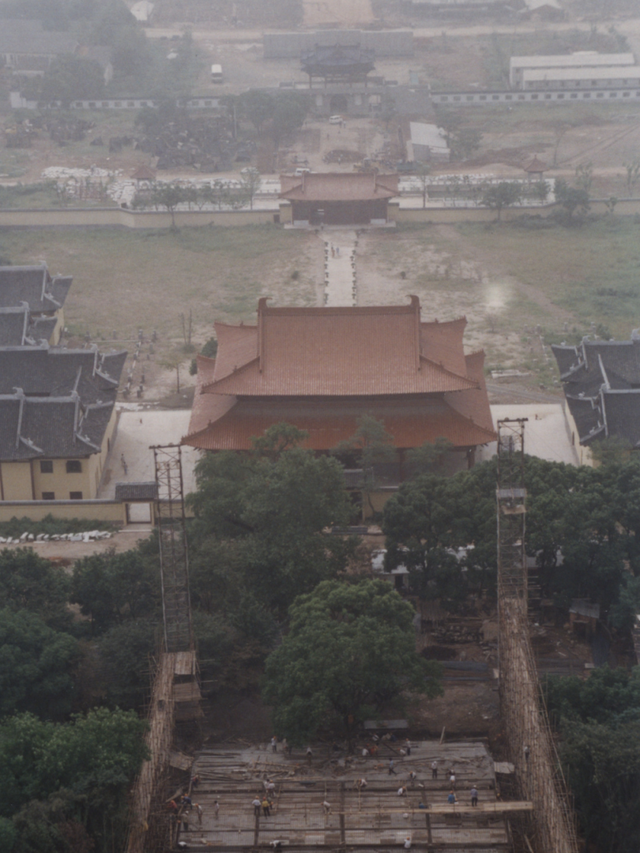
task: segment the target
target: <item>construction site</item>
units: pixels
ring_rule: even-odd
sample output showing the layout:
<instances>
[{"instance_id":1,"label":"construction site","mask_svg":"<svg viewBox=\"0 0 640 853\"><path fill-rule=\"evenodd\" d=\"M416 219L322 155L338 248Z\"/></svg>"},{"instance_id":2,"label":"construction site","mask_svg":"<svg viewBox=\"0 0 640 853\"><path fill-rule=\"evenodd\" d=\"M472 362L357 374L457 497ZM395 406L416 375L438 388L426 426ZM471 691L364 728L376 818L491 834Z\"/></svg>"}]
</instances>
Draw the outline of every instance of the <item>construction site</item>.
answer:
<instances>
[{"instance_id":1,"label":"construction site","mask_svg":"<svg viewBox=\"0 0 640 853\"><path fill-rule=\"evenodd\" d=\"M224 851L292 848L297 852L320 848L340 851L400 848L433 851L509 851L531 853L578 853L575 819L544 707L529 631L529 594L525 554L526 494L524 486L524 420L498 421L499 476L497 486L498 556L498 679L503 740L499 762L490 754L486 739L428 739L412 739L405 720L368 722L354 752L341 743L323 742L297 750L275 739L254 745L244 740L210 743L187 756L174 748L179 725L196 729L202 716L197 660L191 624L180 447L155 447L158 522L161 554L165 650L159 659L150 704L148 742L151 754L133 788L127 853L157 853L213 847Z\"/></svg>"}]
</instances>

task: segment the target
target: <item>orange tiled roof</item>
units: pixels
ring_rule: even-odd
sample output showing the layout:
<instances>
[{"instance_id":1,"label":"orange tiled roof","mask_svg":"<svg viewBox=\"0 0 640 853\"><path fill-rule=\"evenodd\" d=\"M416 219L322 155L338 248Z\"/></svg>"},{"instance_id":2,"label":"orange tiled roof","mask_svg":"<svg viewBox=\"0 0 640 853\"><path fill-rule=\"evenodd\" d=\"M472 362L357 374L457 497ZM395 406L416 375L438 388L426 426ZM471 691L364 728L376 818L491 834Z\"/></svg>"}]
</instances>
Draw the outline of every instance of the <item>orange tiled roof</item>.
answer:
<instances>
[{"instance_id":1,"label":"orange tiled roof","mask_svg":"<svg viewBox=\"0 0 640 853\"><path fill-rule=\"evenodd\" d=\"M260 299L257 326L231 326L216 324L218 339L218 355L212 377L202 383L205 393L243 396L362 396L460 391L478 387L478 377L468 375L462 344L462 335L467 321L462 319L447 323L421 323L419 300L413 296L410 305L357 308L268 308L264 299Z\"/></svg>"},{"instance_id":2,"label":"orange tiled roof","mask_svg":"<svg viewBox=\"0 0 640 853\"><path fill-rule=\"evenodd\" d=\"M461 393L445 394L445 399L451 407L464 417L471 419L474 423L483 429L493 433L494 429L484 376L484 352L480 351L475 353L465 356L468 375L476 379L479 387Z\"/></svg>"},{"instance_id":3,"label":"orange tiled roof","mask_svg":"<svg viewBox=\"0 0 640 853\"><path fill-rule=\"evenodd\" d=\"M196 396L189 434L181 442L185 444L207 450L248 450L252 447L251 437L261 436L270 425L285 421L307 431L310 435L304 446L317 451L329 450L353 435L358 426L358 419L364 414L370 414L383 421L397 448L413 448L445 436L455 447L464 448L483 444L496 439L493 429L475 422L454 409L447 400L440 397L406 398L401 401L351 401L346 404L335 401L331 404L309 401L271 401L243 400L200 393Z\"/></svg>"},{"instance_id":4,"label":"orange tiled roof","mask_svg":"<svg viewBox=\"0 0 640 853\"><path fill-rule=\"evenodd\" d=\"M541 173L548 170L547 164L542 161L535 155L533 159L523 167L526 172L537 173Z\"/></svg>"},{"instance_id":5,"label":"orange tiled roof","mask_svg":"<svg viewBox=\"0 0 640 853\"><path fill-rule=\"evenodd\" d=\"M298 176L280 175L281 187L280 198L295 201L367 201L394 197L398 195L398 174L377 175L372 173L309 173Z\"/></svg>"}]
</instances>

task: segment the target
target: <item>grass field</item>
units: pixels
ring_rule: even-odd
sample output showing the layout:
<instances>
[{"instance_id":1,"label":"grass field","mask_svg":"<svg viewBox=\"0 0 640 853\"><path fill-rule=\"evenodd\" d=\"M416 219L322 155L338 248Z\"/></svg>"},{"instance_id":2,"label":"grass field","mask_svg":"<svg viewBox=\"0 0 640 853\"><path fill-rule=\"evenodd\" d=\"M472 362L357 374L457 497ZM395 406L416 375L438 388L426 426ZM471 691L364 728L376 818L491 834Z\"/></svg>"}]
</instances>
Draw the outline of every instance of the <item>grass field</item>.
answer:
<instances>
[{"instance_id":1,"label":"grass field","mask_svg":"<svg viewBox=\"0 0 640 853\"><path fill-rule=\"evenodd\" d=\"M447 320L464 314L469 322L465 342L469 349L485 348L488 369L517 368L531 371L534 386L557 387L555 365L541 345L565 340L575 342L590 331L625 339L640 322L640 225L630 218L606 217L579 227L526 228L517 224L406 225L397 229L363 233L358 250L358 300L361 305L403 303L411 292L420 296L425 318ZM254 322L258 297L271 295L279 305L320 305L323 270L322 242L312 233L287 231L271 225L239 228L186 228L176 234L168 231L133 232L113 229L6 231L0 235L0 251L15 264L47 261L50 270L75 276L66 308L67 323L73 335L88 333L96 340L135 340L138 327L159 332L158 355L181 344L181 313L194 312L194 342L199 345L210 336L214 320Z\"/></svg>"},{"instance_id":2,"label":"grass field","mask_svg":"<svg viewBox=\"0 0 640 853\"><path fill-rule=\"evenodd\" d=\"M155 328L162 338L179 339L181 332L180 313L193 311L196 340L209 338L214 320L253 321L259 296L271 296L281 304L315 305L322 274L322 243L312 234L288 231L272 226L250 226L243 228L189 228L176 233L168 231L135 232L113 229L78 229L6 230L0 234L0 248L14 265L46 261L51 273L72 274L74 281L65 309L67 324L74 335L89 332L94 339L111 338L114 330L119 340L135 338L140 326L148 333Z\"/></svg>"},{"instance_id":3,"label":"grass field","mask_svg":"<svg viewBox=\"0 0 640 853\"><path fill-rule=\"evenodd\" d=\"M640 226L632 220L613 217L570 229L557 226L536 230L506 223L499 225L461 224L454 226L404 226L393 232L365 236L359 256L359 298L363 304L402 302L412 293L419 295L425 317L446 320L465 315L468 322L465 343L470 349L483 348L487 354L486 369L516 368L531 371L533 386L559 387L555 363L541 345L563 341L577 342L588 332L628 339L632 329L640 324Z\"/></svg>"},{"instance_id":4,"label":"grass field","mask_svg":"<svg viewBox=\"0 0 640 853\"><path fill-rule=\"evenodd\" d=\"M640 225L631 218L604 217L599 221L571 229L556 227L533 231L514 225L486 227L473 225L459 225L458 230L465 244L495 257L502 268L529 288L545 296L555 306L572 315L578 332L592 323L605 325L616 339L628 338L631 331L640 322ZM561 332L563 322L558 314L546 310L549 334Z\"/></svg>"}]
</instances>

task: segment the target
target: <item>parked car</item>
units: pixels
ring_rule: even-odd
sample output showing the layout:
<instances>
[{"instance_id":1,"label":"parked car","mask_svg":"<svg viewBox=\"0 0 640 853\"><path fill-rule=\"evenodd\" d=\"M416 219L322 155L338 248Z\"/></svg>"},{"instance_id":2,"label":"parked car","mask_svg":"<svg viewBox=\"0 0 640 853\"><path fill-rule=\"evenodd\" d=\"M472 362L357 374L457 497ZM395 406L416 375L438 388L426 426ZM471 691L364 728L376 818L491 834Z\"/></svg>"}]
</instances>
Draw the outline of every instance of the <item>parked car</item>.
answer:
<instances>
[{"instance_id":1,"label":"parked car","mask_svg":"<svg viewBox=\"0 0 640 853\"><path fill-rule=\"evenodd\" d=\"M340 125L344 122L341 115L334 115L329 117L329 124L336 125Z\"/></svg>"}]
</instances>

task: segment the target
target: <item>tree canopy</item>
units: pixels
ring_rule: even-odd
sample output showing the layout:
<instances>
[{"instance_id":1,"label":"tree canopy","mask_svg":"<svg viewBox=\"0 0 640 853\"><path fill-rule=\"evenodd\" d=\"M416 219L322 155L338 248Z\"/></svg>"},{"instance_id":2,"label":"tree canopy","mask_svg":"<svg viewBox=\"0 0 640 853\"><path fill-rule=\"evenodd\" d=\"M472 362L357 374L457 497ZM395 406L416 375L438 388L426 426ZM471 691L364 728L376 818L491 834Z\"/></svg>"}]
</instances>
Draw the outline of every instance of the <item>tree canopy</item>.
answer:
<instances>
[{"instance_id":1,"label":"tree canopy","mask_svg":"<svg viewBox=\"0 0 640 853\"><path fill-rule=\"evenodd\" d=\"M99 633L126 620L158 614L160 606L160 588L158 566L151 560L147 560L141 548L118 553L113 548L102 554L95 554L75 562L71 585L71 601L80 605L81 612L90 618L94 632Z\"/></svg>"},{"instance_id":2,"label":"tree canopy","mask_svg":"<svg viewBox=\"0 0 640 853\"><path fill-rule=\"evenodd\" d=\"M267 659L263 697L272 706L275 731L299 746L314 736L320 728L336 727L351 741L357 725L399 697L405 689L432 696L440 695L439 665L426 661L415 652L414 610L388 583L377 580L362 580L357 583L324 581L313 592L296 599L289 611L289 631L282 643Z\"/></svg>"},{"instance_id":3,"label":"tree canopy","mask_svg":"<svg viewBox=\"0 0 640 853\"><path fill-rule=\"evenodd\" d=\"M561 757L576 804L582 829L587 842L593 842L599 849L621 853L635 853L640 842L640 667L635 667L631 673L620 668L613 670L603 667L593 671L588 679L549 677L545 686L549 710L562 735Z\"/></svg>"},{"instance_id":4,"label":"tree canopy","mask_svg":"<svg viewBox=\"0 0 640 853\"><path fill-rule=\"evenodd\" d=\"M76 823L87 830L98 851L108 853L125 830L127 794L131 783L148 753L143 737L147 724L134 713L101 708L84 715L75 715L69 723L44 722L30 714L21 714L0 720L0 780L4 793L0 806L0 817L13 817L17 848L21 852L66 851L65 836L76 832Z\"/></svg>"},{"instance_id":5,"label":"tree canopy","mask_svg":"<svg viewBox=\"0 0 640 853\"><path fill-rule=\"evenodd\" d=\"M497 220L500 221L502 209L516 204L521 200L522 194L522 187L519 182L509 181L502 181L497 184L491 184L484 192L481 199L481 204L496 211L497 215Z\"/></svg>"},{"instance_id":6,"label":"tree canopy","mask_svg":"<svg viewBox=\"0 0 640 853\"><path fill-rule=\"evenodd\" d=\"M0 613L0 715L14 713L18 711L29 711L54 717L60 717L71 710L74 687L72 672L79 658L78 642L68 634L51 629L35 615L25 610L14 611L5 607Z\"/></svg>"},{"instance_id":7,"label":"tree canopy","mask_svg":"<svg viewBox=\"0 0 640 853\"><path fill-rule=\"evenodd\" d=\"M29 610L52 628L68 628L70 624L70 614L67 607L70 588L70 579L62 569L36 554L34 550L29 548L0 550L0 607Z\"/></svg>"},{"instance_id":8,"label":"tree canopy","mask_svg":"<svg viewBox=\"0 0 640 853\"><path fill-rule=\"evenodd\" d=\"M338 538L327 537L323 532L325 528L346 523L349 510L342 469L336 459L318 456L297 446L304 434L288 425L276 425L258 442L254 454L221 453L204 457L196 468L198 490L187 498L196 515L192 533L191 577L194 600L209 613L217 608L234 612L241 601L246 605L253 600L264 606L281 619L296 596L311 591L321 580L332 577L345 566L351 545Z\"/></svg>"}]
</instances>

